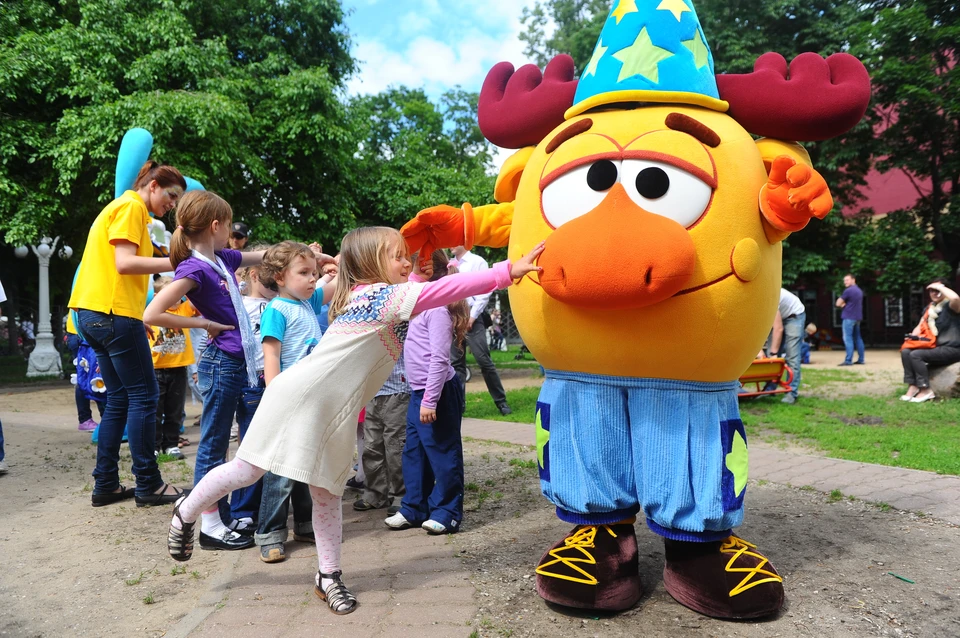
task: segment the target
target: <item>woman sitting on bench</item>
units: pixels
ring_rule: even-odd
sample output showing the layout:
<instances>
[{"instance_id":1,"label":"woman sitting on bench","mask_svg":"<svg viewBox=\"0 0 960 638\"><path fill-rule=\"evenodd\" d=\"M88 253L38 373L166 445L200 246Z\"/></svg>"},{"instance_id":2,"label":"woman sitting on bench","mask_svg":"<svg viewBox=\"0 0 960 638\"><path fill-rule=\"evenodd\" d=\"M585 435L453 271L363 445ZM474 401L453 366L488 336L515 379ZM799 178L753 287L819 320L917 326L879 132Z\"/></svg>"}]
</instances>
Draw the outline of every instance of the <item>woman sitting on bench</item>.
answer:
<instances>
[{"instance_id":1,"label":"woman sitting on bench","mask_svg":"<svg viewBox=\"0 0 960 638\"><path fill-rule=\"evenodd\" d=\"M921 320L914 330L905 337L905 341L901 349L901 356L904 372L904 381L910 386L900 400L921 403L936 398L929 384L928 366L946 366L960 361L960 295L947 286L947 280L939 279L926 286L931 302L927 307Z\"/></svg>"}]
</instances>

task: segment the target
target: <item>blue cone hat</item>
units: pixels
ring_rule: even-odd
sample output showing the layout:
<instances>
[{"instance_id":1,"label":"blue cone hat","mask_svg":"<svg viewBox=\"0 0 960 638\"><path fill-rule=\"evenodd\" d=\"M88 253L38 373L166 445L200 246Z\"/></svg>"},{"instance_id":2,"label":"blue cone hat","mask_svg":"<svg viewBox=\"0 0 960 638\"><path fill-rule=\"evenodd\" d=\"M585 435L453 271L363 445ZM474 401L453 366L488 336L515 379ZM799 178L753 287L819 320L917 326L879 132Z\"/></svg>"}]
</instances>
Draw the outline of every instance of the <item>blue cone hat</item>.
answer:
<instances>
[{"instance_id":1,"label":"blue cone hat","mask_svg":"<svg viewBox=\"0 0 960 638\"><path fill-rule=\"evenodd\" d=\"M719 98L714 71L714 60L691 0L615 0L604 26L592 57L580 77L573 105L564 115L568 119L595 107L625 102L679 103L700 106L723 112L728 109L728 104Z\"/></svg>"}]
</instances>

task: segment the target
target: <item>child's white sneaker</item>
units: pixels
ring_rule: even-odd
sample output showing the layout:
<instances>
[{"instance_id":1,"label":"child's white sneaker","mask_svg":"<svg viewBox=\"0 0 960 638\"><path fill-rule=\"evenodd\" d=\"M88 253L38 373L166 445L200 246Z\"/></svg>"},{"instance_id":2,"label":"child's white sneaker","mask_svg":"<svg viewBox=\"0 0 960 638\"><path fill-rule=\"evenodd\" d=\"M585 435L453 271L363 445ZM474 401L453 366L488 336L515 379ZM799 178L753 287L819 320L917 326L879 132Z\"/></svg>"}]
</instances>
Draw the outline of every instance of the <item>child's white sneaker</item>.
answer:
<instances>
[{"instance_id":1,"label":"child's white sneaker","mask_svg":"<svg viewBox=\"0 0 960 638\"><path fill-rule=\"evenodd\" d=\"M384 520L385 524L392 529L398 530L402 530L411 528L414 525L409 521L399 512L398 512Z\"/></svg>"},{"instance_id":2,"label":"child's white sneaker","mask_svg":"<svg viewBox=\"0 0 960 638\"><path fill-rule=\"evenodd\" d=\"M432 534L443 534L447 532L447 527L440 523L431 519L422 523L421 527L429 533Z\"/></svg>"}]
</instances>

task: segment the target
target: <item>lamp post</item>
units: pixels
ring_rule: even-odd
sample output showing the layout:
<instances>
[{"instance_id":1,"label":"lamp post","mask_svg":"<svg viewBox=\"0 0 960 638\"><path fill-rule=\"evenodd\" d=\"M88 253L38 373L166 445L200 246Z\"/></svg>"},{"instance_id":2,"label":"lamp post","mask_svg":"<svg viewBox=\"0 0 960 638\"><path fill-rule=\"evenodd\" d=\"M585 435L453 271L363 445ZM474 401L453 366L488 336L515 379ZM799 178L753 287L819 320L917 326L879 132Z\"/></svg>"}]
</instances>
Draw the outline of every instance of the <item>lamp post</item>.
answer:
<instances>
[{"instance_id":1,"label":"lamp post","mask_svg":"<svg viewBox=\"0 0 960 638\"><path fill-rule=\"evenodd\" d=\"M62 372L60 356L54 345L54 337L52 333L50 318L49 287L49 264L60 238L43 237L39 245L30 248L39 260L39 304L37 322L36 345L29 358L27 376L32 377L52 375ZM64 244L59 251L59 256L66 261L74 254L72 248ZM25 258L29 252L26 246L21 246L15 249L16 257Z\"/></svg>"}]
</instances>

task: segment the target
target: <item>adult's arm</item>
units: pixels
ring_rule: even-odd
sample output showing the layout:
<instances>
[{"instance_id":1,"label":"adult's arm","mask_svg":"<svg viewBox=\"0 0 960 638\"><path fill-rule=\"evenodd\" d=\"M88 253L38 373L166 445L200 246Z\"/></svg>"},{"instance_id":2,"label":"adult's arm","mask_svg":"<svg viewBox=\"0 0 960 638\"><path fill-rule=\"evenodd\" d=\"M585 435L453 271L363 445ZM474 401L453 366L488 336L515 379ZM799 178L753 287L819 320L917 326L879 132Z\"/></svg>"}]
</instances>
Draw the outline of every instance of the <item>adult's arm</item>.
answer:
<instances>
[{"instance_id":1,"label":"adult's arm","mask_svg":"<svg viewBox=\"0 0 960 638\"><path fill-rule=\"evenodd\" d=\"M780 315L779 311L775 313L769 354L772 356L779 352L784 330L784 328L781 315Z\"/></svg>"},{"instance_id":2,"label":"adult's arm","mask_svg":"<svg viewBox=\"0 0 960 638\"><path fill-rule=\"evenodd\" d=\"M115 248L115 264L118 273L122 275L132 275L157 274L173 270L173 266L168 258L145 257L137 255L138 245L127 240L117 239L112 242Z\"/></svg>"},{"instance_id":3,"label":"adult's arm","mask_svg":"<svg viewBox=\"0 0 960 638\"><path fill-rule=\"evenodd\" d=\"M933 289L939 291L948 301L950 309L955 313L960 313L960 295L948 287L938 282L928 286L928 289Z\"/></svg>"}]
</instances>

